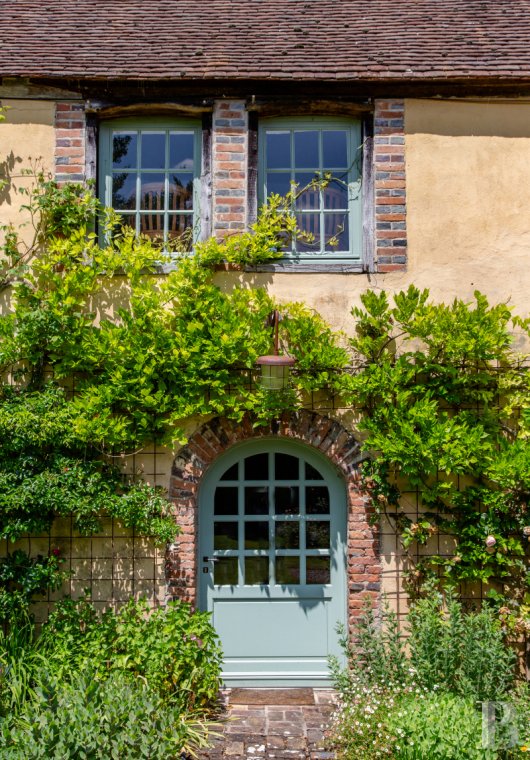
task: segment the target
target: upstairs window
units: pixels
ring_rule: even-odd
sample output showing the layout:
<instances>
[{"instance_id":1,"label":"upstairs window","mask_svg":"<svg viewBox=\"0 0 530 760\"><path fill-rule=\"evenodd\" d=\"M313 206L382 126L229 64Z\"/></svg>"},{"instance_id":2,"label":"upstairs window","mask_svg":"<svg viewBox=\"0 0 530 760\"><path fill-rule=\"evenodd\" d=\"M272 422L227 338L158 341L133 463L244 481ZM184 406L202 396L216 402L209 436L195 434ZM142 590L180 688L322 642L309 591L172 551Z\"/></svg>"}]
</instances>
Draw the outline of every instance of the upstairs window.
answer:
<instances>
[{"instance_id":1,"label":"upstairs window","mask_svg":"<svg viewBox=\"0 0 530 760\"><path fill-rule=\"evenodd\" d=\"M118 213L126 225L147 236L170 247L178 247L178 240L182 238L183 247L189 247L199 234L198 198L201 160L200 153L201 124L194 121L180 121L153 118L141 121L129 118L102 123L100 134L100 183L102 202Z\"/></svg>"},{"instance_id":2,"label":"upstairs window","mask_svg":"<svg viewBox=\"0 0 530 760\"><path fill-rule=\"evenodd\" d=\"M293 240L285 254L286 259L303 262L320 261L338 262L346 260L362 262L361 174L361 123L347 119L315 118L302 119L286 118L265 120L260 126L259 137L260 154L259 165L259 200L264 203L271 193L285 195L295 182L299 191L316 179L331 178L326 188L310 188L299 194L294 204L299 229L311 236L312 240Z\"/></svg>"}]
</instances>

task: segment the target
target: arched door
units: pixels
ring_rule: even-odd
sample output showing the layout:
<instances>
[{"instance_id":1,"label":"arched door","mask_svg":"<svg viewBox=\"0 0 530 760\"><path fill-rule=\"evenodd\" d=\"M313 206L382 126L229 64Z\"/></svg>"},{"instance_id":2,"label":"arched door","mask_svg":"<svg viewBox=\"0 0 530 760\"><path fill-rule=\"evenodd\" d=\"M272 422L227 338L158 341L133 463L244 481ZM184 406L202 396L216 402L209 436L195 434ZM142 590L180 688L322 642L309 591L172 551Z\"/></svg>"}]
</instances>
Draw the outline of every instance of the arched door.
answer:
<instances>
[{"instance_id":1,"label":"arched door","mask_svg":"<svg viewBox=\"0 0 530 760\"><path fill-rule=\"evenodd\" d=\"M200 603L202 608L210 611L224 650L224 680L229 685L325 685L329 683L327 660L329 653L338 654L336 624L346 622L346 503L344 483L334 468L320 455L300 444L264 439L234 447L213 464L200 487L199 555Z\"/></svg>"}]
</instances>

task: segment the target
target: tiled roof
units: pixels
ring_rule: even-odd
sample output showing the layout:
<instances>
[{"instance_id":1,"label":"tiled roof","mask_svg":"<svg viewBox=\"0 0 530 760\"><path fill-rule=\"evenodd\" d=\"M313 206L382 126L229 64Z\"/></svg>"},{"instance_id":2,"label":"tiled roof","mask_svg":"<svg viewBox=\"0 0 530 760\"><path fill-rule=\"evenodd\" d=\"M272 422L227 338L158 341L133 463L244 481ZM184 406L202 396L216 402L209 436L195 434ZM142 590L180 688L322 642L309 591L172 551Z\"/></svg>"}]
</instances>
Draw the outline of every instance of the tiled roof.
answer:
<instances>
[{"instance_id":1,"label":"tiled roof","mask_svg":"<svg viewBox=\"0 0 530 760\"><path fill-rule=\"evenodd\" d=\"M491 78L514 79L530 77L530 0L0 0L0 75L9 76L133 79L218 79L337 80Z\"/></svg>"}]
</instances>

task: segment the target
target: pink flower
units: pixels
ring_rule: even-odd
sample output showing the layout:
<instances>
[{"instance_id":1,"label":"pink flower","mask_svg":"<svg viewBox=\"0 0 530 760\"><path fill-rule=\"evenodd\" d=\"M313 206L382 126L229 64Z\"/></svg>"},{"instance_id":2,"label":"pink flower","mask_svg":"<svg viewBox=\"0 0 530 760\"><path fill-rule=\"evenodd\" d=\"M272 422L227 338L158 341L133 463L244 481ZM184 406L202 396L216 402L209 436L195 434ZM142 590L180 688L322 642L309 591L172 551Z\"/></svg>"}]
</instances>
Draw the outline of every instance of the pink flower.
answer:
<instances>
[{"instance_id":1,"label":"pink flower","mask_svg":"<svg viewBox=\"0 0 530 760\"><path fill-rule=\"evenodd\" d=\"M496 538L492 535L488 535L485 541L487 547L492 547L496 545Z\"/></svg>"}]
</instances>

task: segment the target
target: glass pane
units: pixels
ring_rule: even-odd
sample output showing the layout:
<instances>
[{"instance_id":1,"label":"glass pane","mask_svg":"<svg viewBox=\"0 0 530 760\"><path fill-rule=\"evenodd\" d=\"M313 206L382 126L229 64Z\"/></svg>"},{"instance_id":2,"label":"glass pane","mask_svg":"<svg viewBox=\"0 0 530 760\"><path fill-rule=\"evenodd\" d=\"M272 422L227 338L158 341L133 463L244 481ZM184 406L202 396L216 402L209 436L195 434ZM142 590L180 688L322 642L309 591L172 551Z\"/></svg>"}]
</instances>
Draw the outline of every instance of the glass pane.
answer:
<instances>
[{"instance_id":1,"label":"glass pane","mask_svg":"<svg viewBox=\"0 0 530 760\"><path fill-rule=\"evenodd\" d=\"M298 251L306 251L319 252L321 248L320 235L320 213L304 213L302 214L297 214L297 223L303 237L299 237L296 242L296 247Z\"/></svg>"},{"instance_id":2,"label":"glass pane","mask_svg":"<svg viewBox=\"0 0 530 760\"><path fill-rule=\"evenodd\" d=\"M169 193L168 210L173 211L189 210L193 209L193 175L188 173L172 173L169 177Z\"/></svg>"},{"instance_id":3,"label":"glass pane","mask_svg":"<svg viewBox=\"0 0 530 760\"><path fill-rule=\"evenodd\" d=\"M330 545L330 525L329 521L308 521L306 525L306 549L329 549Z\"/></svg>"},{"instance_id":4,"label":"glass pane","mask_svg":"<svg viewBox=\"0 0 530 760\"><path fill-rule=\"evenodd\" d=\"M236 463L229 468L225 472L219 480L238 480L238 464Z\"/></svg>"},{"instance_id":5,"label":"glass pane","mask_svg":"<svg viewBox=\"0 0 530 760\"><path fill-rule=\"evenodd\" d=\"M146 210L164 210L164 204L165 175L161 173L145 173L141 175L141 185L140 208Z\"/></svg>"},{"instance_id":6,"label":"glass pane","mask_svg":"<svg viewBox=\"0 0 530 760\"><path fill-rule=\"evenodd\" d=\"M145 169L165 169L165 151L166 135L164 131L160 133L143 133L141 141L141 167Z\"/></svg>"},{"instance_id":7,"label":"glass pane","mask_svg":"<svg viewBox=\"0 0 530 760\"><path fill-rule=\"evenodd\" d=\"M274 488L274 498L275 514L299 514L299 487L282 487L284 486Z\"/></svg>"},{"instance_id":8,"label":"glass pane","mask_svg":"<svg viewBox=\"0 0 530 760\"><path fill-rule=\"evenodd\" d=\"M332 210L335 209L347 209L348 205L348 187L346 183L338 180L333 179L323 191L324 201L324 208Z\"/></svg>"},{"instance_id":9,"label":"glass pane","mask_svg":"<svg viewBox=\"0 0 530 760\"><path fill-rule=\"evenodd\" d=\"M280 480L299 480L299 462L298 458L290 455L276 453L275 456L275 479Z\"/></svg>"},{"instance_id":10,"label":"glass pane","mask_svg":"<svg viewBox=\"0 0 530 760\"><path fill-rule=\"evenodd\" d=\"M142 214L140 217L140 233L146 235L155 240L162 241L164 236L164 214Z\"/></svg>"},{"instance_id":11,"label":"glass pane","mask_svg":"<svg viewBox=\"0 0 530 760\"><path fill-rule=\"evenodd\" d=\"M310 187L298 196L295 204L298 209L318 210L320 207L320 189L317 187ZM315 173L295 173L295 180L298 186L298 192L309 185L315 178Z\"/></svg>"},{"instance_id":12,"label":"glass pane","mask_svg":"<svg viewBox=\"0 0 530 760\"><path fill-rule=\"evenodd\" d=\"M290 132L267 132L266 137L267 168L290 168L291 164Z\"/></svg>"},{"instance_id":13,"label":"glass pane","mask_svg":"<svg viewBox=\"0 0 530 760\"><path fill-rule=\"evenodd\" d=\"M295 157L294 168L308 168L319 169L318 139L319 133L316 131L297 131L294 135Z\"/></svg>"},{"instance_id":14,"label":"glass pane","mask_svg":"<svg viewBox=\"0 0 530 760\"><path fill-rule=\"evenodd\" d=\"M136 214L120 214L120 218L124 227L130 227L134 230L136 230Z\"/></svg>"},{"instance_id":15,"label":"glass pane","mask_svg":"<svg viewBox=\"0 0 530 760\"><path fill-rule=\"evenodd\" d=\"M214 498L214 513L218 515L237 515L238 511L238 487L217 487Z\"/></svg>"},{"instance_id":16,"label":"glass pane","mask_svg":"<svg viewBox=\"0 0 530 760\"><path fill-rule=\"evenodd\" d=\"M276 584L299 584L300 580L299 557L276 557Z\"/></svg>"},{"instance_id":17,"label":"glass pane","mask_svg":"<svg viewBox=\"0 0 530 760\"><path fill-rule=\"evenodd\" d=\"M214 585L237 585L238 581L238 559L235 557L221 558L214 564Z\"/></svg>"},{"instance_id":18,"label":"glass pane","mask_svg":"<svg viewBox=\"0 0 530 760\"><path fill-rule=\"evenodd\" d=\"M118 168L122 169L129 168L136 168L137 162L137 133L113 133L113 168Z\"/></svg>"},{"instance_id":19,"label":"glass pane","mask_svg":"<svg viewBox=\"0 0 530 760\"><path fill-rule=\"evenodd\" d=\"M259 522L245 522L245 550L268 549L269 547L269 522L261 521Z\"/></svg>"},{"instance_id":20,"label":"glass pane","mask_svg":"<svg viewBox=\"0 0 530 760\"><path fill-rule=\"evenodd\" d=\"M194 162L194 135L183 133L170 133L169 144L170 155L169 158L169 167L173 169L189 170L193 170Z\"/></svg>"},{"instance_id":21,"label":"glass pane","mask_svg":"<svg viewBox=\"0 0 530 760\"><path fill-rule=\"evenodd\" d=\"M326 214L324 218L325 222L325 239L326 249L332 251L349 251L349 235L348 216L344 213Z\"/></svg>"},{"instance_id":22,"label":"glass pane","mask_svg":"<svg viewBox=\"0 0 530 760\"><path fill-rule=\"evenodd\" d=\"M306 556L306 584L330 584L330 557L318 557Z\"/></svg>"},{"instance_id":23,"label":"glass pane","mask_svg":"<svg viewBox=\"0 0 530 760\"><path fill-rule=\"evenodd\" d=\"M181 240L178 246L172 246L180 248L178 250L191 250L193 241L193 218L191 215L169 214L168 217L168 239L175 241Z\"/></svg>"},{"instance_id":24,"label":"glass pane","mask_svg":"<svg viewBox=\"0 0 530 760\"><path fill-rule=\"evenodd\" d=\"M305 465L305 475L306 479L315 480L323 480L323 478L317 469L310 464L306 462Z\"/></svg>"},{"instance_id":25,"label":"glass pane","mask_svg":"<svg viewBox=\"0 0 530 760\"><path fill-rule=\"evenodd\" d=\"M260 486L258 487L245 487L245 514L250 515L259 515L268 514L269 508L268 487L264 486Z\"/></svg>"},{"instance_id":26,"label":"glass pane","mask_svg":"<svg viewBox=\"0 0 530 760\"><path fill-rule=\"evenodd\" d=\"M267 173L267 195L274 193L283 196L287 194L291 189L290 179L291 175L288 173Z\"/></svg>"},{"instance_id":27,"label":"glass pane","mask_svg":"<svg viewBox=\"0 0 530 760\"><path fill-rule=\"evenodd\" d=\"M214 522L214 550L233 549L238 549L238 522L231 522Z\"/></svg>"},{"instance_id":28,"label":"glass pane","mask_svg":"<svg viewBox=\"0 0 530 760\"><path fill-rule=\"evenodd\" d=\"M276 549L299 549L299 521L282 521L280 522L276 522L276 529L275 533L276 537Z\"/></svg>"},{"instance_id":29,"label":"glass pane","mask_svg":"<svg viewBox=\"0 0 530 760\"><path fill-rule=\"evenodd\" d=\"M348 168L347 147L347 135L346 131L340 130L327 130L322 132L323 142L323 164L325 168Z\"/></svg>"},{"instance_id":30,"label":"glass pane","mask_svg":"<svg viewBox=\"0 0 530 760\"><path fill-rule=\"evenodd\" d=\"M248 585L269 584L269 561L267 557L247 557L245 560L245 584Z\"/></svg>"},{"instance_id":31,"label":"glass pane","mask_svg":"<svg viewBox=\"0 0 530 760\"><path fill-rule=\"evenodd\" d=\"M134 173L114 173L112 177L112 207L117 210L122 209L136 209L136 183L137 175Z\"/></svg>"},{"instance_id":32,"label":"glass pane","mask_svg":"<svg viewBox=\"0 0 530 760\"><path fill-rule=\"evenodd\" d=\"M330 510L329 493L328 488L323 486L306 486L306 514L329 514Z\"/></svg>"},{"instance_id":33,"label":"glass pane","mask_svg":"<svg viewBox=\"0 0 530 760\"><path fill-rule=\"evenodd\" d=\"M244 476L246 480L268 480L268 454L264 453L248 457L245 459L244 468Z\"/></svg>"}]
</instances>

